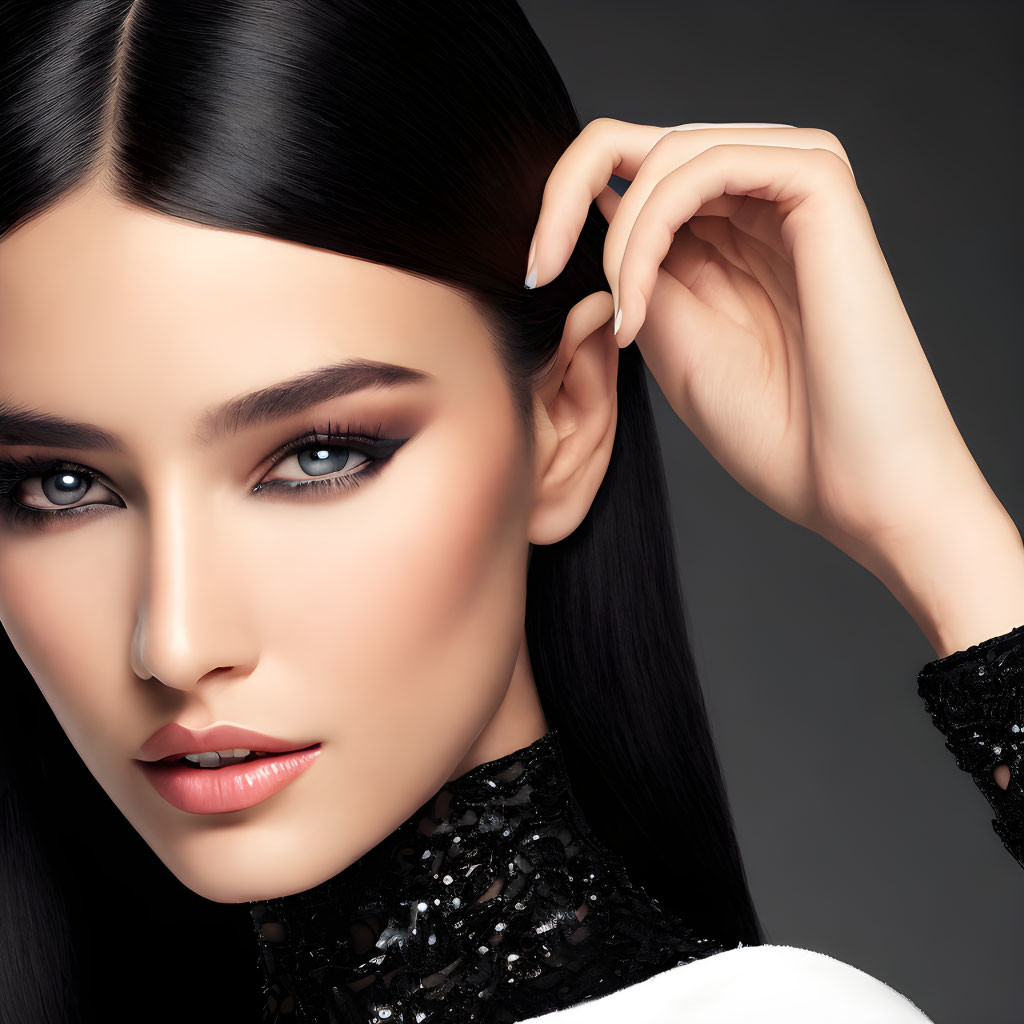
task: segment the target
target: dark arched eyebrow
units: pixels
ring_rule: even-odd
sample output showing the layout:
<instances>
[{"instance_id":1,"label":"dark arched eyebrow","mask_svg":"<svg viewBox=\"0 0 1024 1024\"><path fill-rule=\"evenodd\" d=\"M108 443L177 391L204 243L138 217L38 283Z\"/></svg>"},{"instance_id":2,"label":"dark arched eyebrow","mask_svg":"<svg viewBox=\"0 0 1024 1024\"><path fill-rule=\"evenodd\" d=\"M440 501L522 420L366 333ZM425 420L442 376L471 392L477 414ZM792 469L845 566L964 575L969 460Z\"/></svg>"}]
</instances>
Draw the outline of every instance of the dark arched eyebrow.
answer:
<instances>
[{"instance_id":1,"label":"dark arched eyebrow","mask_svg":"<svg viewBox=\"0 0 1024 1024\"><path fill-rule=\"evenodd\" d=\"M231 400L204 412L196 423L194 436L198 444L206 446L225 436L295 414L323 401L370 388L392 388L411 383L434 379L431 374L410 367L361 359L354 359L317 368ZM19 409L14 404L0 400L0 444L15 445L25 444L113 451L123 451L125 446L119 436L92 424L77 422L29 409Z\"/></svg>"}]
</instances>

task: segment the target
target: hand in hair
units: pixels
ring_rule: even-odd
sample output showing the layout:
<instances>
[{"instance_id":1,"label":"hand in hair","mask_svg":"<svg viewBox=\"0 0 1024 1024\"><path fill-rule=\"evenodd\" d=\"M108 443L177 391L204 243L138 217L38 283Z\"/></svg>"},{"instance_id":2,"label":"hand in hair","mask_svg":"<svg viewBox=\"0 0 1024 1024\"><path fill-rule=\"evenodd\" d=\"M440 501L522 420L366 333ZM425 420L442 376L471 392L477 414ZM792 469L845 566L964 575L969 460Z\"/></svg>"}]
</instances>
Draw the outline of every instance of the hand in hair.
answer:
<instances>
[{"instance_id":1,"label":"hand in hair","mask_svg":"<svg viewBox=\"0 0 1024 1024\"><path fill-rule=\"evenodd\" d=\"M776 124L690 124L667 128L600 118L588 124L557 162L547 181L528 268L530 284L542 286L562 272L594 199L608 223L603 265L614 296L618 345L635 342L675 412L733 477L770 508L828 539L882 580L913 616L941 656L1024 623L1024 551L1019 533L975 462L951 415L886 264L844 146L827 130ZM622 198L607 183L612 172L632 182Z\"/></svg>"}]
</instances>

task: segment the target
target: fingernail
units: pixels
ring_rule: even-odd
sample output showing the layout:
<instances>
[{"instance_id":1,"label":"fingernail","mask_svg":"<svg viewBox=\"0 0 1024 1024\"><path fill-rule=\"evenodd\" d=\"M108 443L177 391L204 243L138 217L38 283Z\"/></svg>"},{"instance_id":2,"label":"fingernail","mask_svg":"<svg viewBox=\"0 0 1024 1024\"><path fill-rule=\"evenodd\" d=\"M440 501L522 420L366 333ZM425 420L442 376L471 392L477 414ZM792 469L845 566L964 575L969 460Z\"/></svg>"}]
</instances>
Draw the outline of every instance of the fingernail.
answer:
<instances>
[{"instance_id":1,"label":"fingernail","mask_svg":"<svg viewBox=\"0 0 1024 1024\"><path fill-rule=\"evenodd\" d=\"M527 274L524 283L525 289L532 289L536 287L537 279L537 272L534 266L534 262L536 247L536 239L534 239L531 245L528 257L528 261Z\"/></svg>"},{"instance_id":2,"label":"fingernail","mask_svg":"<svg viewBox=\"0 0 1024 1024\"><path fill-rule=\"evenodd\" d=\"M621 325L622 315L622 311L618 310L616 313L614 318L613 335L617 335L617 333Z\"/></svg>"}]
</instances>

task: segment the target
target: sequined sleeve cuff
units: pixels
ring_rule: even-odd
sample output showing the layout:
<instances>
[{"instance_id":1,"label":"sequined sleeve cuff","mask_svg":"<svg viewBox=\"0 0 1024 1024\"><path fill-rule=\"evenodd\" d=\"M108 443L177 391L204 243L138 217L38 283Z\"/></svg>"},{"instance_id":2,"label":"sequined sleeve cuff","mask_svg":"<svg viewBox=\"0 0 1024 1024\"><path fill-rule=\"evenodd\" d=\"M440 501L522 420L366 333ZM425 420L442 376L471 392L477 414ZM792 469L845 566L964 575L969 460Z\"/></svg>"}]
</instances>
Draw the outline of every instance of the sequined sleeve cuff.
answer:
<instances>
[{"instance_id":1,"label":"sequined sleeve cuff","mask_svg":"<svg viewBox=\"0 0 1024 1024\"><path fill-rule=\"evenodd\" d=\"M970 774L996 813L991 825L1010 854L1024 867L1024 624L1008 632L929 663L918 674L918 691L936 727L946 736L946 746L955 756L957 766ZM1003 763L1010 768L1010 780L1004 791L994 779L993 770Z\"/></svg>"}]
</instances>

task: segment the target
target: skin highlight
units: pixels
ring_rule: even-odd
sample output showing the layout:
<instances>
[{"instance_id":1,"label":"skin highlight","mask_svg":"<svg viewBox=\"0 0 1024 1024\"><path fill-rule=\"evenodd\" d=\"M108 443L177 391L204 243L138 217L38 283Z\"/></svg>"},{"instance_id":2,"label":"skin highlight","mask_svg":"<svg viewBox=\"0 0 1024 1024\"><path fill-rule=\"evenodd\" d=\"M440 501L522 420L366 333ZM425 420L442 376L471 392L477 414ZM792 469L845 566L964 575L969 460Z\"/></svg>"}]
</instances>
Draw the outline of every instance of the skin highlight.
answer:
<instances>
[{"instance_id":1,"label":"skin highlight","mask_svg":"<svg viewBox=\"0 0 1024 1024\"><path fill-rule=\"evenodd\" d=\"M614 435L617 354L607 292L589 296L570 312L557 359L535 399L535 442L530 454L487 324L457 290L385 266L279 240L207 227L133 207L92 186L71 195L0 242L0 403L94 425L123 439L121 450L0 443L0 459L63 459L96 473L76 512L41 529L0 520L0 621L87 768L167 867L189 888L217 902L239 902L301 892L343 869L393 830L451 777L530 743L547 731L523 633L528 546L565 537L583 520L607 467ZM323 748L314 766L277 794L241 812L199 815L180 811L157 795L133 761L146 737L173 720L195 729L224 721ZM205 443L196 426L208 408L330 364L361 359L417 369L426 379L347 394ZM252 492L257 483L308 481L297 452L346 446L322 438L271 463L274 453L311 430L365 434L379 427L382 438L409 438L366 481L347 489ZM35 509L55 509L37 476L11 493Z\"/></svg>"}]
</instances>

